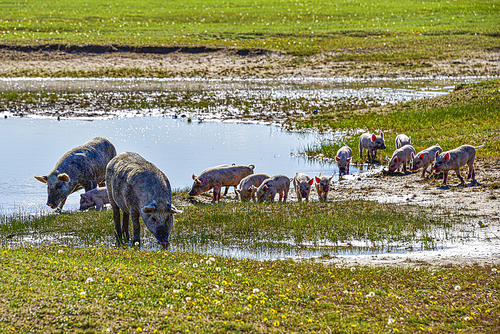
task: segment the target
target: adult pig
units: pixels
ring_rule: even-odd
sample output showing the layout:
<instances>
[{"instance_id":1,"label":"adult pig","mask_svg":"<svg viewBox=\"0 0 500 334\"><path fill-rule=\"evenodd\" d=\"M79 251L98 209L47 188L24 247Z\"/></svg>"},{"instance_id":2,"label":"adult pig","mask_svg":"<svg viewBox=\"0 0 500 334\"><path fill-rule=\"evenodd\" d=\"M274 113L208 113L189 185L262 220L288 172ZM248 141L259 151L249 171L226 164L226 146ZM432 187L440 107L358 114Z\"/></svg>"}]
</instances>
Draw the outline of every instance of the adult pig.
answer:
<instances>
[{"instance_id":1,"label":"adult pig","mask_svg":"<svg viewBox=\"0 0 500 334\"><path fill-rule=\"evenodd\" d=\"M244 177L253 174L254 165L244 166L246 165L220 165L203 170L199 176L191 175L194 181L190 192L189 193L190 196L196 196L213 188L214 192L212 202L220 201L221 195L221 188L224 186L232 186L236 187Z\"/></svg>"},{"instance_id":2,"label":"adult pig","mask_svg":"<svg viewBox=\"0 0 500 334\"><path fill-rule=\"evenodd\" d=\"M118 244L123 244L122 236L124 232L128 243L129 237L128 225L130 215L133 225L133 243L140 242L140 224L139 217L141 217L146 227L156 238L161 246L166 247L174 224L174 213L181 213L171 203L171 188L168 178L161 170L138 154L131 152L126 152L118 155L109 162L106 172L107 189L110 203L113 211L113 217L115 228L115 234ZM120 223L120 209L123 213L122 225Z\"/></svg>"},{"instance_id":3,"label":"adult pig","mask_svg":"<svg viewBox=\"0 0 500 334\"><path fill-rule=\"evenodd\" d=\"M340 175L341 174L349 174L349 170L350 162L352 158L352 149L348 146L342 146L337 152L336 157L335 159L338 165Z\"/></svg>"},{"instance_id":4,"label":"adult pig","mask_svg":"<svg viewBox=\"0 0 500 334\"><path fill-rule=\"evenodd\" d=\"M398 134L395 140L396 149L398 149L406 145L411 145L411 138L404 134Z\"/></svg>"},{"instance_id":5,"label":"adult pig","mask_svg":"<svg viewBox=\"0 0 500 334\"><path fill-rule=\"evenodd\" d=\"M332 177L323 176L322 177L320 172L319 176L315 177L316 184L315 184L317 192L318 192L319 200L322 201L326 201L328 193L329 193L331 180L332 180L334 175L330 176Z\"/></svg>"},{"instance_id":6,"label":"adult pig","mask_svg":"<svg viewBox=\"0 0 500 334\"><path fill-rule=\"evenodd\" d=\"M426 172L430 174L432 173L432 165L435 160L436 153L440 153L444 150L437 144L432 146L417 153L416 156L412 156L411 170L414 171L418 170L419 168L423 168L421 177L424 178ZM431 170L428 172L428 166L431 166Z\"/></svg>"},{"instance_id":7,"label":"adult pig","mask_svg":"<svg viewBox=\"0 0 500 334\"><path fill-rule=\"evenodd\" d=\"M261 173L252 174L242 179L239 184L239 189L236 189L236 191L240 197L241 201L248 201L252 198L256 202L256 187L259 187L263 181L269 178L269 175Z\"/></svg>"},{"instance_id":8,"label":"adult pig","mask_svg":"<svg viewBox=\"0 0 500 334\"><path fill-rule=\"evenodd\" d=\"M366 149L368 158L371 162L375 159L378 149L384 149L386 148L384 140L384 135L381 131L379 136L369 133L361 134L359 142L359 149L360 157L362 160L363 149Z\"/></svg>"},{"instance_id":9,"label":"adult pig","mask_svg":"<svg viewBox=\"0 0 500 334\"><path fill-rule=\"evenodd\" d=\"M484 142L483 145L476 147L469 145L463 145L459 147L446 152L436 153L435 163L433 169L437 173L444 172L443 185L446 185L449 170L454 170L457 176L460 180L462 184L466 183L460 174L460 167L467 164L469 168L468 173L467 179L471 178L475 181L474 161L476 153L476 149L482 148L485 144Z\"/></svg>"},{"instance_id":10,"label":"adult pig","mask_svg":"<svg viewBox=\"0 0 500 334\"><path fill-rule=\"evenodd\" d=\"M261 202L268 199L273 203L276 193L279 193L279 201L286 202L290 186L290 179L287 175L279 174L265 180L263 182L259 187L255 189L258 201Z\"/></svg>"},{"instance_id":11,"label":"adult pig","mask_svg":"<svg viewBox=\"0 0 500 334\"><path fill-rule=\"evenodd\" d=\"M62 209L68 196L72 193L82 188L88 191L94 188L99 184L105 182L106 167L109 161L116 156L116 149L107 139L100 137L96 137L83 144L72 149L62 156L50 174L42 176L34 176L37 180L47 184L48 196L47 205L54 209Z\"/></svg>"},{"instance_id":12,"label":"adult pig","mask_svg":"<svg viewBox=\"0 0 500 334\"><path fill-rule=\"evenodd\" d=\"M395 150L390 160L389 165L389 169L392 173L393 172L397 170L399 171L401 164L403 168L403 172L406 173L406 167L407 163L411 161L412 155L416 154L415 153L415 149L410 145L404 145L404 146L400 148Z\"/></svg>"},{"instance_id":13,"label":"adult pig","mask_svg":"<svg viewBox=\"0 0 500 334\"><path fill-rule=\"evenodd\" d=\"M303 173L296 173L296 174L293 180L294 189L295 189L298 201L302 203L302 199L305 199L306 202L309 202L309 198L311 187L314 183L314 179Z\"/></svg>"},{"instance_id":14,"label":"adult pig","mask_svg":"<svg viewBox=\"0 0 500 334\"><path fill-rule=\"evenodd\" d=\"M104 205L109 203L109 200L106 187L99 187L88 191L81 195L80 202L80 210L82 211L94 207L98 210L101 210L104 206Z\"/></svg>"}]
</instances>

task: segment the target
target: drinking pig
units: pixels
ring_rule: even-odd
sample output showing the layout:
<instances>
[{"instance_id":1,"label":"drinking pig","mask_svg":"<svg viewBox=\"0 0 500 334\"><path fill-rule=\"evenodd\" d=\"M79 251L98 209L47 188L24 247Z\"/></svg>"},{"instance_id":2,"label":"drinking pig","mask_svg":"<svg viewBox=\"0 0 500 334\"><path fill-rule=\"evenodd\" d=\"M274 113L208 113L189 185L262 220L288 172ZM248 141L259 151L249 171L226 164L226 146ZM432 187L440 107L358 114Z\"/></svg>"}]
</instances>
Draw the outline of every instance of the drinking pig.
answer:
<instances>
[{"instance_id":1,"label":"drinking pig","mask_svg":"<svg viewBox=\"0 0 500 334\"><path fill-rule=\"evenodd\" d=\"M386 148L384 140L384 135L381 131L379 136L369 133L362 134L360 137L359 144L360 159L361 157L362 159L363 149L367 149L367 155L370 162L374 161L378 150Z\"/></svg>"},{"instance_id":2,"label":"drinking pig","mask_svg":"<svg viewBox=\"0 0 500 334\"><path fill-rule=\"evenodd\" d=\"M115 148L107 139L100 137L95 137L84 144L73 148L62 156L50 174L42 176L33 176L39 181L47 184L48 196L47 205L53 209L61 210L64 205L67 198L70 194L82 188L88 191L94 188L105 180L106 166L111 159L116 156L116 152Z\"/></svg>"},{"instance_id":3,"label":"drinking pig","mask_svg":"<svg viewBox=\"0 0 500 334\"><path fill-rule=\"evenodd\" d=\"M256 188L260 186L264 180L268 179L269 175L261 173L256 174L252 174L242 179L239 184L240 189L236 189L236 191L240 197L242 201L248 201L251 199L256 202Z\"/></svg>"},{"instance_id":4,"label":"drinking pig","mask_svg":"<svg viewBox=\"0 0 500 334\"><path fill-rule=\"evenodd\" d=\"M430 174L432 173L432 166L433 162L435 161L436 153L440 153L444 150L437 144L432 146L417 153L416 156L412 156L411 170L414 171L418 170L419 168L423 168L421 177L424 178L426 172ZM429 172L427 169L430 164L431 169Z\"/></svg>"},{"instance_id":5,"label":"drinking pig","mask_svg":"<svg viewBox=\"0 0 500 334\"><path fill-rule=\"evenodd\" d=\"M411 138L404 134L398 134L395 140L396 149L398 149L406 145L411 145Z\"/></svg>"},{"instance_id":6,"label":"drinking pig","mask_svg":"<svg viewBox=\"0 0 500 334\"><path fill-rule=\"evenodd\" d=\"M404 145L404 146L400 148L395 150L390 160L389 165L389 169L392 173L393 172L397 170L399 171L401 164L403 168L403 172L406 173L406 168L407 162L411 162L411 158L415 153L415 149L410 145Z\"/></svg>"},{"instance_id":7,"label":"drinking pig","mask_svg":"<svg viewBox=\"0 0 500 334\"><path fill-rule=\"evenodd\" d=\"M342 146L337 152L336 157L335 159L338 165L340 175L341 174L349 174L349 170L350 162L352 158L352 149L348 146Z\"/></svg>"},{"instance_id":8,"label":"drinking pig","mask_svg":"<svg viewBox=\"0 0 500 334\"><path fill-rule=\"evenodd\" d=\"M474 161L476 153L476 149L484 147L485 143L480 146L476 147L469 145L463 145L454 149L444 152L436 152L436 156L434 165L433 170L437 173L444 172L443 185L446 185L449 170L454 170L457 176L460 180L462 184L466 183L460 174L460 167L467 164L469 168L467 179L473 178L471 179L475 182Z\"/></svg>"},{"instance_id":9,"label":"drinking pig","mask_svg":"<svg viewBox=\"0 0 500 334\"><path fill-rule=\"evenodd\" d=\"M88 191L81 195L80 202L80 210L82 211L96 206L96 210L101 210L104 206L104 205L109 203L109 201L106 187L99 187Z\"/></svg>"},{"instance_id":10,"label":"drinking pig","mask_svg":"<svg viewBox=\"0 0 500 334\"><path fill-rule=\"evenodd\" d=\"M283 174L279 174L265 180L263 182L257 189L254 185L256 193L258 202L261 202L268 199L273 203L276 193L279 193L279 201L286 202L290 186L290 178Z\"/></svg>"},{"instance_id":11,"label":"drinking pig","mask_svg":"<svg viewBox=\"0 0 500 334\"><path fill-rule=\"evenodd\" d=\"M190 196L196 196L213 188L214 192L212 202L220 201L221 195L221 187L226 186L237 186L243 178L253 173L254 165L244 166L246 165L220 165L203 170L199 176L191 175L194 181L190 192L189 193Z\"/></svg>"},{"instance_id":12,"label":"drinking pig","mask_svg":"<svg viewBox=\"0 0 500 334\"><path fill-rule=\"evenodd\" d=\"M107 189L110 203L113 211L113 217L115 228L115 234L118 244L123 244L122 237L124 232L128 243L129 238L128 223L131 216L133 227L133 243L140 242L140 224L139 217L141 217L146 227L156 238L160 245L167 248L170 233L173 227L175 213L181 213L171 203L171 188L168 178L161 170L138 154L131 152L126 152L118 155L109 162L106 172ZM120 209L123 213L122 225L120 223Z\"/></svg>"},{"instance_id":13,"label":"drinking pig","mask_svg":"<svg viewBox=\"0 0 500 334\"><path fill-rule=\"evenodd\" d=\"M309 202L309 196L312 184L314 183L314 179L311 178L307 175L303 173L296 173L296 174L293 180L294 189L295 189L298 201L302 203L302 199L306 199L306 202Z\"/></svg>"},{"instance_id":14,"label":"drinking pig","mask_svg":"<svg viewBox=\"0 0 500 334\"><path fill-rule=\"evenodd\" d=\"M330 176L332 177L323 176L322 177L320 172L319 177L315 177L316 184L315 184L318 194L320 202L321 201L325 201L327 200L327 196L330 189L330 184L332 179L334 175Z\"/></svg>"}]
</instances>

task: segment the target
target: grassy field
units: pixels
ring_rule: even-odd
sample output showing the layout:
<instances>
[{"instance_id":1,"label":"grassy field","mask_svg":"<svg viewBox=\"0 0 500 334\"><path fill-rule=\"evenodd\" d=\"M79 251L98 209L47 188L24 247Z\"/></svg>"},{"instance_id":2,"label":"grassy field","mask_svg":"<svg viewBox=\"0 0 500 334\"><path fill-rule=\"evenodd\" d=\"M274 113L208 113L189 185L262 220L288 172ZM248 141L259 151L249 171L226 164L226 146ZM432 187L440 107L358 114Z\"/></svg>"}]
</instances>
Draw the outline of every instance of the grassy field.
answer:
<instances>
[{"instance_id":1,"label":"grassy field","mask_svg":"<svg viewBox=\"0 0 500 334\"><path fill-rule=\"evenodd\" d=\"M463 332L467 333L494 332L500 325L499 294L500 278L496 267L349 267L294 260L259 261L217 257L206 253L173 252L114 248L111 213L94 211L20 220L5 218L0 230L0 264L4 269L0 275L0 326L1 332L62 332L93 333L97 332L128 333L147 332L151 333L304 332L372 333L377 332ZM234 247L251 247L268 238L278 241L291 233L296 240L310 241L328 239L365 239L379 242L379 233L387 233L390 239L401 240L437 227L446 227L451 221L445 223L423 210L391 205L382 207L370 202L341 202L343 203L275 204L262 205L233 203L187 207L182 215L178 215L171 240L173 244L185 239L190 243L226 245L227 240L233 239ZM25 241L16 247L7 246L20 240ZM45 241L35 247L30 240ZM151 234L146 231L144 238L152 240ZM327 220L336 227L328 229Z\"/></svg>"},{"instance_id":2,"label":"grassy field","mask_svg":"<svg viewBox=\"0 0 500 334\"><path fill-rule=\"evenodd\" d=\"M387 149L385 154L390 156L395 148L394 139L398 133L404 133L412 137L412 143L417 151L439 143L446 150L465 144L478 146L486 141L486 146L477 152L477 157L488 157L498 159L500 155L500 80L492 80L458 87L451 94L440 97L387 106L382 108L371 108L355 111L334 111L324 110L316 115L311 115L303 119L296 119L290 123L297 128L317 128L353 131L359 129L375 132L384 131ZM340 142L321 143L306 150L307 156L316 157L320 154L327 157L335 157L337 149L346 144L353 149L355 160L361 161L358 150L359 134L353 134L345 137L344 141Z\"/></svg>"},{"instance_id":3,"label":"grassy field","mask_svg":"<svg viewBox=\"0 0 500 334\"><path fill-rule=\"evenodd\" d=\"M89 0L61 0L55 1L31 0L20 3L16 1L1 1L0 6L0 44L31 45L55 44L78 45L191 46L278 50L293 54L309 54L325 51L342 51L334 56L340 60L366 60L403 61L415 59L443 58L461 56L498 47L500 4L499 0L465 1L451 1L439 0L420 2L405 0L398 1L394 0L380 1L345 0L334 2L319 0L265 0L251 1L247 0L225 1L198 0L186 2L157 0L145 2L138 0L105 1Z\"/></svg>"}]
</instances>

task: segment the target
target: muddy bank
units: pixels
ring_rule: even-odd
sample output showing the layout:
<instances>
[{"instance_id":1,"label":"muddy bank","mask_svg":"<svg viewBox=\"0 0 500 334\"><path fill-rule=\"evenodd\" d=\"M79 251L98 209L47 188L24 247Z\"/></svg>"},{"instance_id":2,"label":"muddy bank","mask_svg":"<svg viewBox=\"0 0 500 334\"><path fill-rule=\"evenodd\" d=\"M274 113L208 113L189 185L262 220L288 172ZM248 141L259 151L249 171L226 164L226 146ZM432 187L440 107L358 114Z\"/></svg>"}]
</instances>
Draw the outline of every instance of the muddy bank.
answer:
<instances>
[{"instance_id":1,"label":"muddy bank","mask_svg":"<svg viewBox=\"0 0 500 334\"><path fill-rule=\"evenodd\" d=\"M82 47L54 45L39 47L0 47L0 76L102 76L185 77L200 76L217 78L227 76L252 77L290 77L304 76L308 77L343 76L371 77L430 76L440 75L451 76L476 75L487 76L500 75L500 50L493 50L474 53L463 59L432 59L402 62L398 61L378 62L342 61L337 60L338 53L323 53L310 56L296 56L264 50L241 50L201 48L139 48L110 46L102 47Z\"/></svg>"}]
</instances>

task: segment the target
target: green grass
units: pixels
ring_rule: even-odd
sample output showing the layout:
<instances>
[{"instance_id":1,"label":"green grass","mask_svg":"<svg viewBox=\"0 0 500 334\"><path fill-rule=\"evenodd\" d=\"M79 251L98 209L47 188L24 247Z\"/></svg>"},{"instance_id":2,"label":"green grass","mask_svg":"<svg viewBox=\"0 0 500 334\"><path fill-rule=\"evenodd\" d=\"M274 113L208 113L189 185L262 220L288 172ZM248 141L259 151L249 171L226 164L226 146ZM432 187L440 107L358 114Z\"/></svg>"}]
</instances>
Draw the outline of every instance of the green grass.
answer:
<instances>
[{"instance_id":1,"label":"green grass","mask_svg":"<svg viewBox=\"0 0 500 334\"><path fill-rule=\"evenodd\" d=\"M486 157L498 159L500 155L500 138L498 129L500 129L500 80L491 80L473 84L460 86L451 94L439 97L398 104L380 108L373 108L355 111L334 111L324 110L316 115L309 115L301 119L295 119L291 123L295 127L301 129L310 127L346 131L351 133L340 142L327 142L311 147L306 150L307 155L313 157L321 154L327 157L335 157L337 149L346 144L353 148L354 159L359 161L358 145L359 141L359 134L354 134L356 130L376 132L384 131L387 150L381 153L390 156L395 148L394 140L398 133L404 133L412 137L412 143L417 151L438 143L446 150L465 144L478 146L486 141L486 146L477 151L477 157Z\"/></svg>"},{"instance_id":2,"label":"green grass","mask_svg":"<svg viewBox=\"0 0 500 334\"><path fill-rule=\"evenodd\" d=\"M363 267L346 268L318 263L287 261L254 261L195 254L159 251L152 252L94 247L73 248L49 245L41 247L23 247L11 249L0 249L0 264L3 269L0 274L0 332L11 332L138 333L215 333L238 332L277 333L301 332L370 333L460 332L471 333L493 333L500 327L499 299L500 278L496 267L424 267L420 268L388 267L379 268Z\"/></svg>"},{"instance_id":3,"label":"green grass","mask_svg":"<svg viewBox=\"0 0 500 334\"><path fill-rule=\"evenodd\" d=\"M489 49L498 46L500 6L499 0L465 1L433 1L417 2L408 0L368 1L347 0L334 2L319 0L296 1L292 0L238 0L229 2L219 1L155 1L124 0L106 1L88 0L58 1L26 0L21 2L15 1L3 1L0 5L0 43L19 45L63 44L72 45L105 45L160 46L168 45L221 47L225 48L278 50L294 54L309 54L326 51L342 51L334 57L339 60L375 60L404 62L410 60L442 59Z\"/></svg>"}]
</instances>

